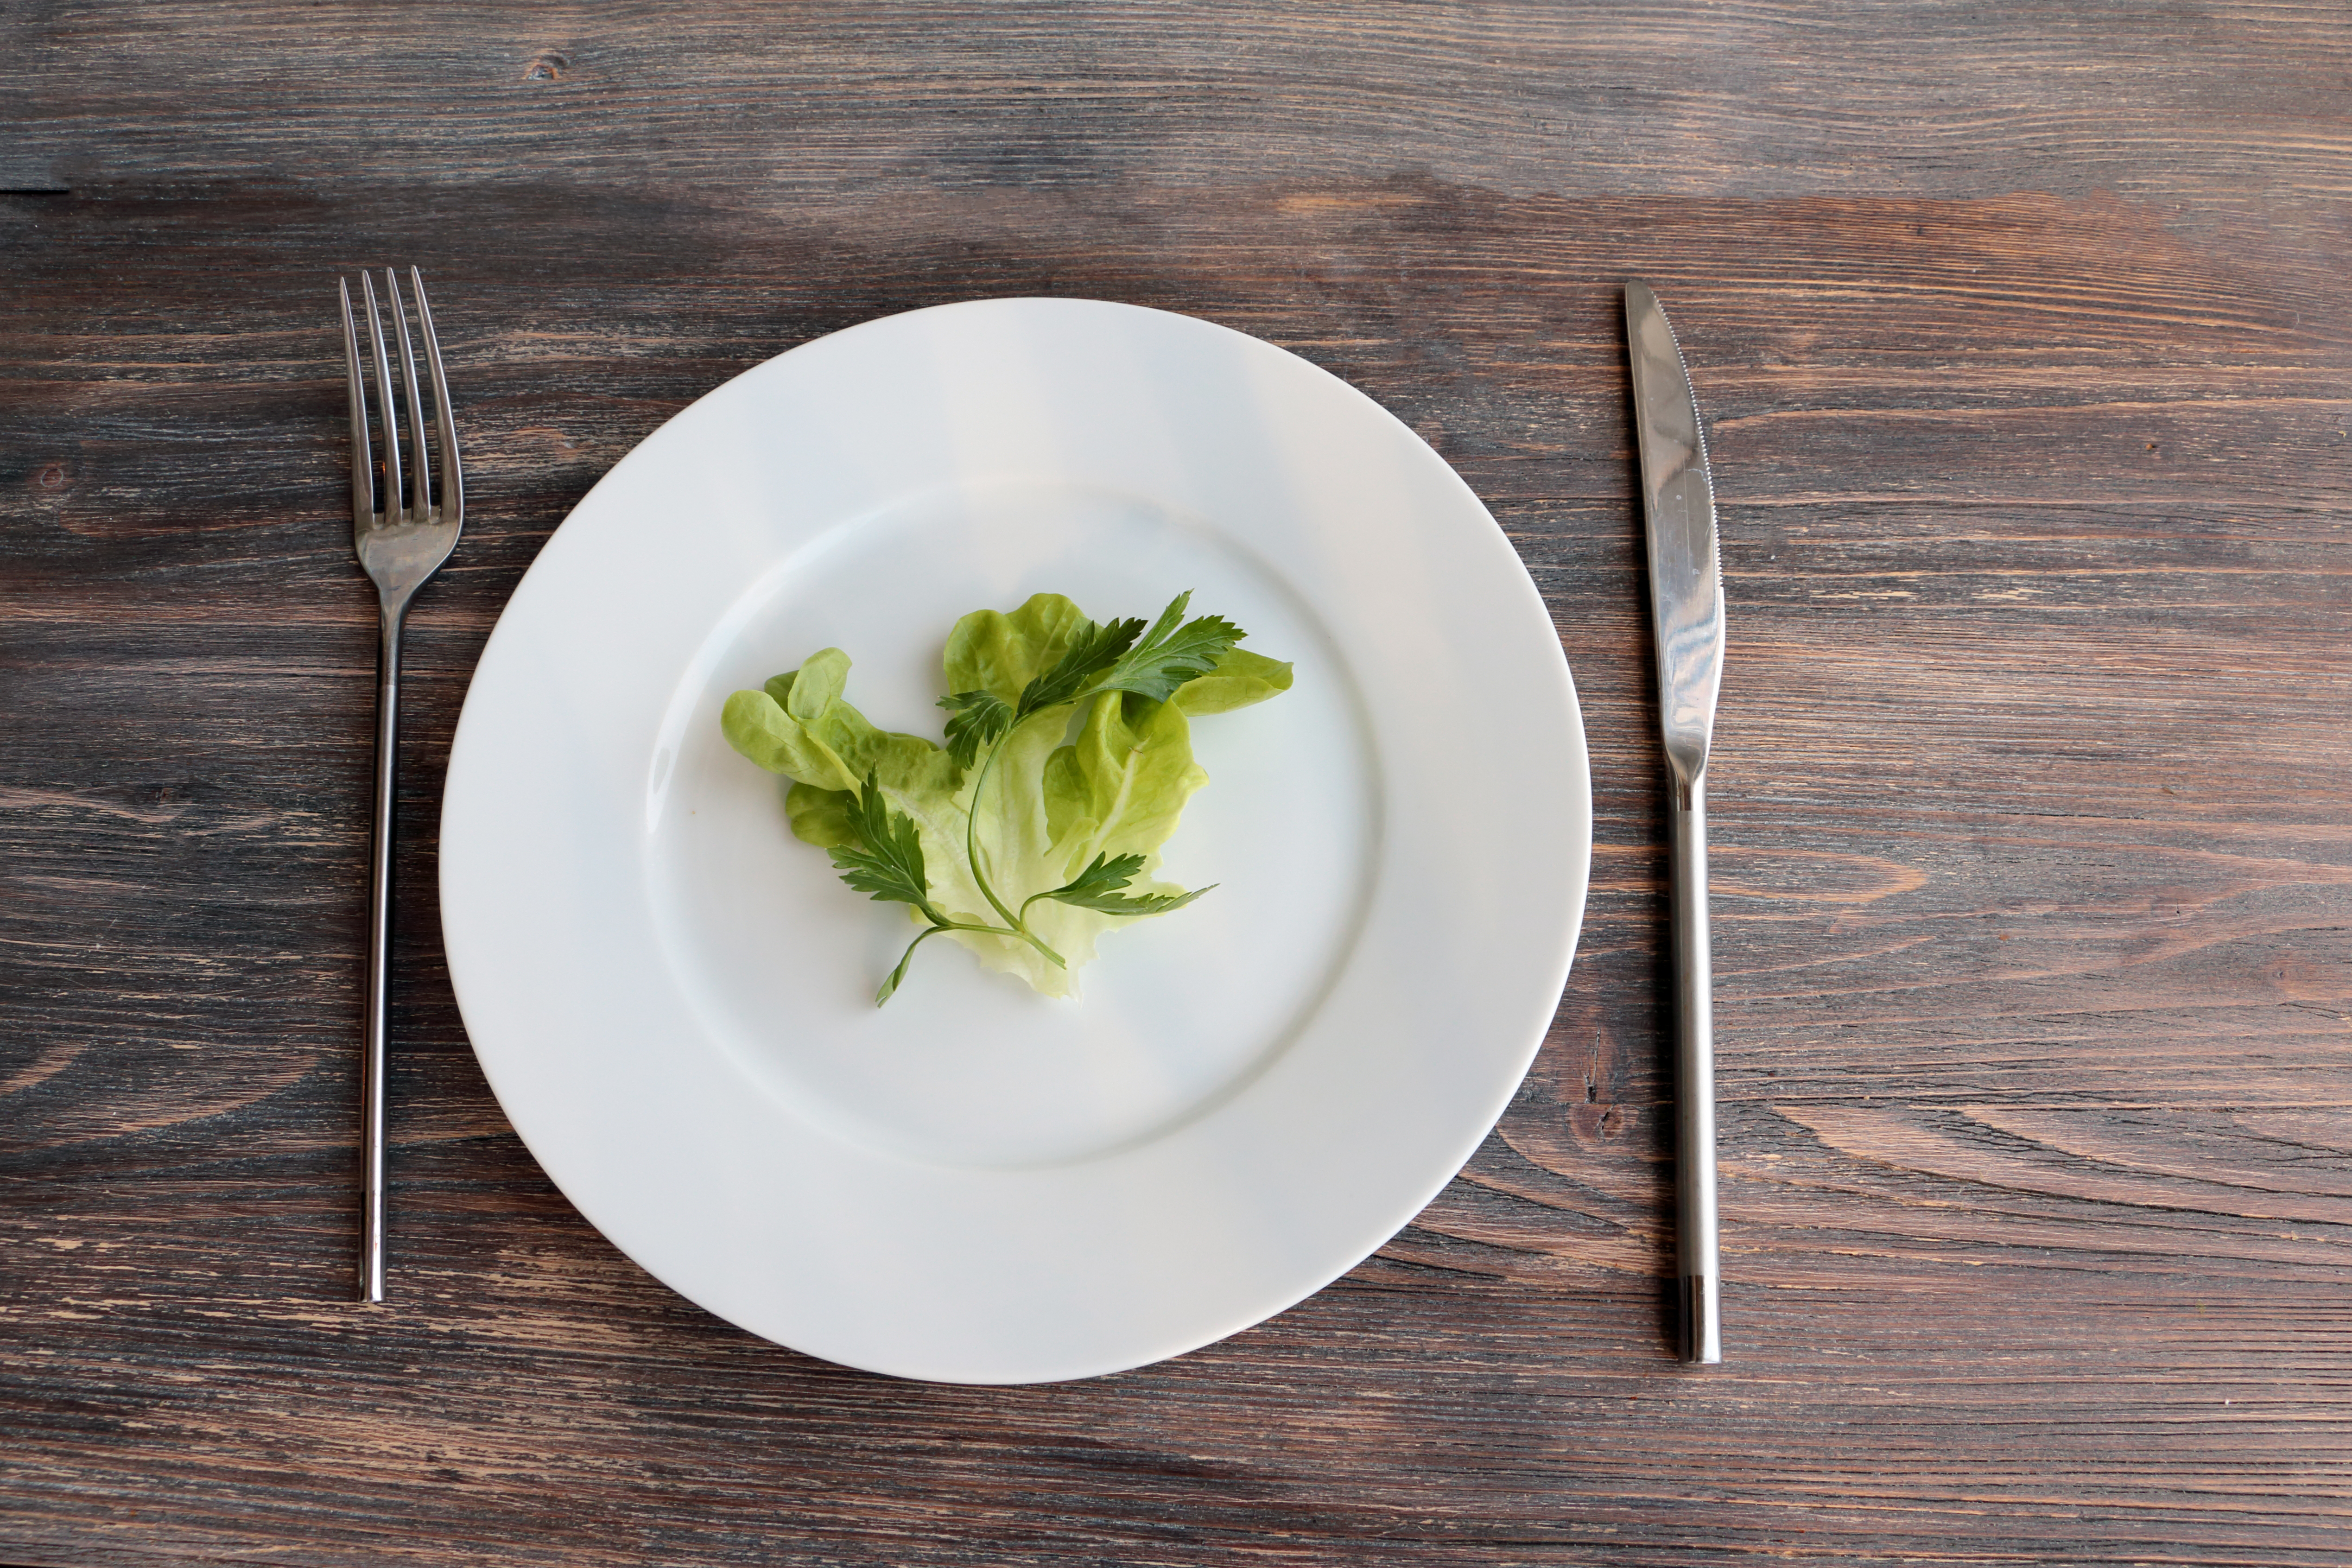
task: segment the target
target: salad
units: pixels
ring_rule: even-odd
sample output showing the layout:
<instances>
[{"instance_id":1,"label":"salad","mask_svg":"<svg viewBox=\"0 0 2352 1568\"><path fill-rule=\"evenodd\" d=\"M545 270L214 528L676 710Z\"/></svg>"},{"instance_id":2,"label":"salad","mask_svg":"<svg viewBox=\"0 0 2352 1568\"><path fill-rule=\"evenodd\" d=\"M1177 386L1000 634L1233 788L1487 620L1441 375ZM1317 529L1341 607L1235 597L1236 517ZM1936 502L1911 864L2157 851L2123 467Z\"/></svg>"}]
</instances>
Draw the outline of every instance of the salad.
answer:
<instances>
[{"instance_id":1,"label":"salad","mask_svg":"<svg viewBox=\"0 0 2352 1568\"><path fill-rule=\"evenodd\" d=\"M1245 633L1220 616L1185 617L1191 593L1181 594L1155 618L1095 623L1062 595L1037 594L1009 614L980 609L959 619L947 642L944 742L877 729L845 697L851 659L838 647L814 653L798 668L728 698L720 720L728 742L752 763L793 780L783 804L792 833L827 852L843 882L875 900L904 904L919 930L876 995L877 1006L896 993L919 947L940 934L971 950L987 968L1016 975L1047 996L1076 996L1076 970L1095 956L1097 938L1119 924L1179 910L1212 890L1161 883L1151 875L1190 796L1209 781L1191 749L1191 722L1269 699L1290 688L1292 666L1240 647Z\"/></svg>"}]
</instances>

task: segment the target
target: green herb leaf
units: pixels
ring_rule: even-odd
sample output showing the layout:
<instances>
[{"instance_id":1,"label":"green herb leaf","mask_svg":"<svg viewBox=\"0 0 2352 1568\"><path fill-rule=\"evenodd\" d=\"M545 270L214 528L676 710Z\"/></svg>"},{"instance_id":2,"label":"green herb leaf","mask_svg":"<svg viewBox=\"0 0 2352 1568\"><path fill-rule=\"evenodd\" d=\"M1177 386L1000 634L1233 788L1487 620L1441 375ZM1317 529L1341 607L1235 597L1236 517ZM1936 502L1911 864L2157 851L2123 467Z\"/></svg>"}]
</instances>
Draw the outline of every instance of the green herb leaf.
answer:
<instances>
[{"instance_id":1,"label":"green herb leaf","mask_svg":"<svg viewBox=\"0 0 2352 1568\"><path fill-rule=\"evenodd\" d=\"M1017 716L1021 718L1076 699L1087 689L1095 677L1112 668L1135 642L1145 627L1141 619L1126 619L1102 626L1087 621L1053 669L1031 681L1021 694Z\"/></svg>"},{"instance_id":2,"label":"green herb leaf","mask_svg":"<svg viewBox=\"0 0 2352 1568\"><path fill-rule=\"evenodd\" d=\"M1119 658L1095 689L1129 692L1153 701L1165 701L1183 684L1209 673L1245 634L1233 623L1217 616L1206 616L1178 625L1191 597L1189 590L1174 598L1140 640Z\"/></svg>"},{"instance_id":3,"label":"green herb leaf","mask_svg":"<svg viewBox=\"0 0 2352 1568\"><path fill-rule=\"evenodd\" d=\"M849 816L863 847L837 843L829 851L833 863L851 889L869 894L875 901L904 902L917 908L936 924L948 923L931 908L925 859L915 824L907 816L891 809L878 784L877 776L870 772Z\"/></svg>"},{"instance_id":4,"label":"green herb leaf","mask_svg":"<svg viewBox=\"0 0 2352 1568\"><path fill-rule=\"evenodd\" d=\"M1074 879L1061 888L1041 896L1059 898L1073 894L1087 895L1123 889L1146 868L1147 857L1131 853L1115 857L1100 854Z\"/></svg>"},{"instance_id":5,"label":"green herb leaf","mask_svg":"<svg viewBox=\"0 0 2352 1568\"><path fill-rule=\"evenodd\" d=\"M970 770L981 749L993 743L1011 729L1016 718L1015 710L992 691L972 689L940 700L940 706L951 711L945 726L946 748L960 770Z\"/></svg>"},{"instance_id":6,"label":"green herb leaf","mask_svg":"<svg viewBox=\"0 0 2352 1568\"><path fill-rule=\"evenodd\" d=\"M1136 917L1171 912L1197 900L1218 885L1212 885L1178 894L1156 894L1128 897L1111 894L1082 896L1058 892L1049 896L1059 901L1104 914L1121 917Z\"/></svg>"},{"instance_id":7,"label":"green herb leaf","mask_svg":"<svg viewBox=\"0 0 2352 1568\"><path fill-rule=\"evenodd\" d=\"M1127 895L1123 890L1145 868L1148 858L1139 854L1128 854L1114 858L1099 854L1077 877L1065 886L1033 896L1033 900L1045 899L1106 914L1133 916L1163 913L1187 904L1210 890L1210 887L1178 894Z\"/></svg>"}]
</instances>

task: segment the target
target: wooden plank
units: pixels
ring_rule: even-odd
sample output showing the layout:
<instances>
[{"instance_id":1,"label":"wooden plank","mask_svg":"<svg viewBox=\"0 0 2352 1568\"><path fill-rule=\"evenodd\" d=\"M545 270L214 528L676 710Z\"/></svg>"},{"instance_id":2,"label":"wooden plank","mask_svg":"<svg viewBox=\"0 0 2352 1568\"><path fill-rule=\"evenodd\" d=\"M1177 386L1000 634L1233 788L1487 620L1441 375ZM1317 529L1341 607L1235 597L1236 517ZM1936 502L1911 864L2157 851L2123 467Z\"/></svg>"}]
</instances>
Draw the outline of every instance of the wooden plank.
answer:
<instances>
[{"instance_id":1,"label":"wooden plank","mask_svg":"<svg viewBox=\"0 0 2352 1568\"><path fill-rule=\"evenodd\" d=\"M45 3L0 26L0 1562L60 1563L2085 1563L2333 1564L2352 1539L2352 286L2346 272L2352 17L2331 5L1544 7L883 5L404 8L245 3L107 10ZM964 297L1102 296L1193 312L1267 336L1361 385L1427 437L1491 505L1546 595L1578 676L1593 750L1599 845L1579 965L1537 1069L1464 1176L1372 1261L1274 1321L1174 1363L1085 1384L1004 1391L915 1386L825 1366L738 1333L654 1284L576 1215L514 1139L473 1063L443 970L430 885L441 760L480 644L536 550L594 478L691 398L766 356L863 319ZM1658 1016L1664 868L1615 286L1653 277L1692 358L1723 493L1732 647L1713 782L1729 1366L1693 1374L1667 1359L1669 1104ZM469 452L469 534L409 638L392 1305L346 1306L374 627L344 536L335 271L415 259L433 277Z\"/></svg>"}]
</instances>

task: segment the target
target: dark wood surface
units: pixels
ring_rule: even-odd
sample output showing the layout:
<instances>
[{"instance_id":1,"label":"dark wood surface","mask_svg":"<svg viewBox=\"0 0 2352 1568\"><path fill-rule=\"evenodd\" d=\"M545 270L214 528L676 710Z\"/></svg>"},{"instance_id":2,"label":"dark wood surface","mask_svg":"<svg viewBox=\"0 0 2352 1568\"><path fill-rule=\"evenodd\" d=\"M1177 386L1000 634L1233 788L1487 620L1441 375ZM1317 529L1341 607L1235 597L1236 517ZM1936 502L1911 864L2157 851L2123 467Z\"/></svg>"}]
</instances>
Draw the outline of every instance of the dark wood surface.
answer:
<instances>
[{"instance_id":1,"label":"dark wood surface","mask_svg":"<svg viewBox=\"0 0 2352 1568\"><path fill-rule=\"evenodd\" d=\"M8 3L0 16L0 1563L2339 1563L2352 1557L2352 18L2341 4L1413 5L849 4L437 6ZM473 661L516 580L583 490L634 443L723 377L828 331L918 305L1027 292L1094 296L1185 310L1265 336L1358 384L1426 435L1501 519L1551 605L1586 703L1598 812L1594 891L1575 973L1535 1072L1464 1175L1371 1261L1277 1320L1168 1364L1079 1384L991 1390L907 1384L814 1363L702 1315L618 1256L549 1185L486 1090L446 986L431 892L440 765ZM1661 1052L1662 852L1616 283L1649 276L1675 314L1712 428L1733 637L1713 778L1728 1365L1691 1373L1668 1359L1668 1089ZM348 1306L374 626L347 542L335 271L414 260L434 279L468 447L468 536L411 625L403 829L394 1303Z\"/></svg>"}]
</instances>

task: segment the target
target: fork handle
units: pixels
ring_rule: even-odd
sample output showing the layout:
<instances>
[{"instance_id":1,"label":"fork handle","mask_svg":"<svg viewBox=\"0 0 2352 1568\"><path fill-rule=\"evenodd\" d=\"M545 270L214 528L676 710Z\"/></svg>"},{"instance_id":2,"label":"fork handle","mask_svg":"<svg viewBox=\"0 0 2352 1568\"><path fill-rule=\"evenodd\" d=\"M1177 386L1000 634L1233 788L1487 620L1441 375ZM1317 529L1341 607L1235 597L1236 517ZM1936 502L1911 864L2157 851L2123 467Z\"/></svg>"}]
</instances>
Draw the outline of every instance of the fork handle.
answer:
<instances>
[{"instance_id":1,"label":"fork handle","mask_svg":"<svg viewBox=\"0 0 2352 1568\"><path fill-rule=\"evenodd\" d=\"M406 602L380 601L380 651L366 1033L362 1074L362 1215L358 1298L363 1303L382 1302L384 1292L386 1082L400 648Z\"/></svg>"},{"instance_id":2,"label":"fork handle","mask_svg":"<svg viewBox=\"0 0 2352 1568\"><path fill-rule=\"evenodd\" d=\"M1711 961L1708 916L1705 776L1703 769L1685 783L1675 780L1671 815L1672 931L1675 982L1676 1144L1676 1245L1679 1284L1679 1359L1706 1365L1721 1362L1711 1014Z\"/></svg>"}]
</instances>

